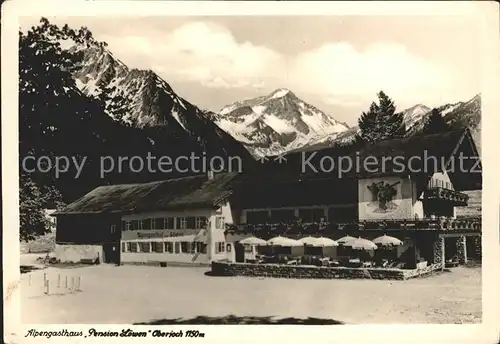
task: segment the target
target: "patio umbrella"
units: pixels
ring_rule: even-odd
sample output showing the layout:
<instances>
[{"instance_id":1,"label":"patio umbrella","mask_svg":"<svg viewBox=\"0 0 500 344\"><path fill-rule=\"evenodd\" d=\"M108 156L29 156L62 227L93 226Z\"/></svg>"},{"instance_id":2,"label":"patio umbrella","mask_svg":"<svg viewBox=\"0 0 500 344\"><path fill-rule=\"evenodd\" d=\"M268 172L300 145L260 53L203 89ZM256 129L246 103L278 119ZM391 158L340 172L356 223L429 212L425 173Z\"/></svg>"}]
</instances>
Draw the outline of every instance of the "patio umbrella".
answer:
<instances>
[{"instance_id":1,"label":"patio umbrella","mask_svg":"<svg viewBox=\"0 0 500 344\"><path fill-rule=\"evenodd\" d=\"M309 236L307 237L305 237L298 240L301 243L305 245L314 246L318 246L317 238Z\"/></svg>"},{"instance_id":2,"label":"patio umbrella","mask_svg":"<svg viewBox=\"0 0 500 344\"><path fill-rule=\"evenodd\" d=\"M318 237L320 238L316 238L316 239L318 246L325 247L332 247L339 246L339 244L335 241L329 238L325 237Z\"/></svg>"},{"instance_id":3,"label":"patio umbrella","mask_svg":"<svg viewBox=\"0 0 500 344\"><path fill-rule=\"evenodd\" d=\"M351 236L345 236L337 240L337 243L344 246L351 246L352 244L352 243L357 239Z\"/></svg>"},{"instance_id":4,"label":"patio umbrella","mask_svg":"<svg viewBox=\"0 0 500 344\"><path fill-rule=\"evenodd\" d=\"M352 243L351 247L356 250L375 250L377 249L377 245L371 241L360 237L361 238L355 239Z\"/></svg>"},{"instance_id":5,"label":"patio umbrella","mask_svg":"<svg viewBox=\"0 0 500 344\"><path fill-rule=\"evenodd\" d=\"M247 245L266 245L266 241L262 239L253 236L244 239L240 241L240 244Z\"/></svg>"},{"instance_id":6,"label":"patio umbrella","mask_svg":"<svg viewBox=\"0 0 500 344\"><path fill-rule=\"evenodd\" d=\"M377 245L379 245L384 247L388 247L399 246L403 244L403 242L397 238L390 236L388 236L384 234L385 235L376 238L372 241Z\"/></svg>"},{"instance_id":7,"label":"patio umbrella","mask_svg":"<svg viewBox=\"0 0 500 344\"><path fill-rule=\"evenodd\" d=\"M304 244L300 242L299 241L284 237L280 236L278 236L268 240L266 243L270 246L282 246L286 247L301 246Z\"/></svg>"}]
</instances>

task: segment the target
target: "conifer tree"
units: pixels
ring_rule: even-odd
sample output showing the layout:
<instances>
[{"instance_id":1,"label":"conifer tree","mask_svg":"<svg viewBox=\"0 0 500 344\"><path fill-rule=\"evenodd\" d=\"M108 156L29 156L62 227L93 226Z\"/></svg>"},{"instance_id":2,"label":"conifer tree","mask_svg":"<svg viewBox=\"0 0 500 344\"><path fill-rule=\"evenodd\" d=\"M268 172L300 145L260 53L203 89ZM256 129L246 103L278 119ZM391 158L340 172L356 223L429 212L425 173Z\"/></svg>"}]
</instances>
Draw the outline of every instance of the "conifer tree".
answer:
<instances>
[{"instance_id":1,"label":"conifer tree","mask_svg":"<svg viewBox=\"0 0 500 344\"><path fill-rule=\"evenodd\" d=\"M404 119L402 113L396 113L396 108L393 101L381 90L378 94L378 104L374 102L371 105L368 111L363 113L358 121L360 132L359 136L362 141L366 143L374 143L385 140L403 136L405 133Z\"/></svg>"},{"instance_id":2,"label":"conifer tree","mask_svg":"<svg viewBox=\"0 0 500 344\"><path fill-rule=\"evenodd\" d=\"M449 130L449 126L448 125L444 119L441 113L438 109L434 108L435 109L432 109L431 113L426 122L423 129L423 133L426 134L436 134L445 132Z\"/></svg>"}]
</instances>

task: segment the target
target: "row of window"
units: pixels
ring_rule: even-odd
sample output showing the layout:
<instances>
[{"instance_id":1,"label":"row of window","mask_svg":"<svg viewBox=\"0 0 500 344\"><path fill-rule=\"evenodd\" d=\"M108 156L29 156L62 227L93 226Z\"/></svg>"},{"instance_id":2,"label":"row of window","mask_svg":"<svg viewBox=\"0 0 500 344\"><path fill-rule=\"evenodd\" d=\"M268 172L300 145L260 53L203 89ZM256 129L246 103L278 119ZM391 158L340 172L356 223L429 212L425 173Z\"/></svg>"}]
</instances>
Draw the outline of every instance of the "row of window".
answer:
<instances>
[{"instance_id":1,"label":"row of window","mask_svg":"<svg viewBox=\"0 0 500 344\"><path fill-rule=\"evenodd\" d=\"M432 178L431 178L428 183L428 188L440 187L443 188L453 190L453 185L448 181Z\"/></svg>"},{"instance_id":2,"label":"row of window","mask_svg":"<svg viewBox=\"0 0 500 344\"><path fill-rule=\"evenodd\" d=\"M357 206L354 205L349 207L332 207L328 209L327 216L325 216L325 212L323 208L307 208L299 209L298 213L298 217L301 221L306 223L326 221L328 219L334 220L339 222L346 221L351 221L357 219ZM247 211L246 216L246 223L251 224L273 223L286 222L297 220L294 209L273 209L269 210Z\"/></svg>"},{"instance_id":3,"label":"row of window","mask_svg":"<svg viewBox=\"0 0 500 344\"><path fill-rule=\"evenodd\" d=\"M182 242L122 242L121 251L125 253L164 253L179 254L183 253L192 254L198 253L205 254L207 253L207 244L202 242ZM216 253L231 252L231 244L226 244L223 242L217 242L214 244Z\"/></svg>"},{"instance_id":4,"label":"row of window","mask_svg":"<svg viewBox=\"0 0 500 344\"><path fill-rule=\"evenodd\" d=\"M122 231L133 230L147 230L192 229L205 229L209 223L207 217L203 216L192 217L170 217L148 218L135 220L123 221L121 223L121 227ZM224 217L218 216L216 219L216 229L224 229Z\"/></svg>"}]
</instances>

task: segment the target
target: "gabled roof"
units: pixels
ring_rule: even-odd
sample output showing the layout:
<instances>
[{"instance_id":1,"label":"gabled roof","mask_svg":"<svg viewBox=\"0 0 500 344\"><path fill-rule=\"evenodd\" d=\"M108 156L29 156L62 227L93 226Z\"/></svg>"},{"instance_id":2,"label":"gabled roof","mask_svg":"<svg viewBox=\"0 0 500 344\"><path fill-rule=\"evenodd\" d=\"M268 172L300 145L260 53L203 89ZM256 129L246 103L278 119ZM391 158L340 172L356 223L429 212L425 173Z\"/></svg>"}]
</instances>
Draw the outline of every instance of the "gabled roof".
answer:
<instances>
[{"instance_id":1,"label":"gabled roof","mask_svg":"<svg viewBox=\"0 0 500 344\"><path fill-rule=\"evenodd\" d=\"M229 186L232 179L236 177L235 173L214 174L214 180L208 180L207 175L200 175L147 183L114 185L98 187L81 198L70 204L60 211L53 213L53 215L103 213L121 213L154 211L172 209L199 208L210 208L215 207L226 199L232 192Z\"/></svg>"},{"instance_id":2,"label":"gabled roof","mask_svg":"<svg viewBox=\"0 0 500 344\"><path fill-rule=\"evenodd\" d=\"M476 147L469 130L464 130L452 130L446 133L427 135L419 135L383 141L378 143L364 146L346 146L326 148L314 151L297 151L284 156L285 161L279 162L278 157L270 157L267 162L250 175L245 176L242 180L249 182L291 182L329 178L339 178L339 159L350 160L354 167L341 173L342 178L362 178L389 175L430 175L441 167L441 161L454 165L454 172L449 173L453 183L459 190L472 190L481 188L481 166L479 162L478 169L479 173L469 171L479 158ZM459 169L459 161L452 157L457 157L461 154L472 159L464 161L464 170ZM426 157L434 157L438 163L436 167L431 161L425 168L424 163ZM333 170L329 171L328 166L329 161L333 160L336 165ZM363 161L378 161L374 164L364 164ZM321 168L322 159L326 164L326 170ZM307 160L311 164L303 164ZM414 156L420 159L413 159L409 162ZM361 162L356 166L356 160ZM405 163L400 165L396 161Z\"/></svg>"}]
</instances>

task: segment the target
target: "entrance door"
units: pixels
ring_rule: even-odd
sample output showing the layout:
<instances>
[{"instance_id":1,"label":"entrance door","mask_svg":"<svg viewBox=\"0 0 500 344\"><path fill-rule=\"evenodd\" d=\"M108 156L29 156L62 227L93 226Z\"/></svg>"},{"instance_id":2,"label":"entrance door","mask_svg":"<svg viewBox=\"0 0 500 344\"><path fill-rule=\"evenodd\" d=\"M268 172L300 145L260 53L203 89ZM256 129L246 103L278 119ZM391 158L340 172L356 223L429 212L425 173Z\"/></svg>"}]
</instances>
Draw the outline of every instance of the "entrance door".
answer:
<instances>
[{"instance_id":1,"label":"entrance door","mask_svg":"<svg viewBox=\"0 0 500 344\"><path fill-rule=\"evenodd\" d=\"M238 242L235 242L234 244L235 256L235 261L238 262L244 262L245 260L245 255L244 246Z\"/></svg>"},{"instance_id":2,"label":"entrance door","mask_svg":"<svg viewBox=\"0 0 500 344\"><path fill-rule=\"evenodd\" d=\"M120 247L119 243L105 243L107 244L103 244L103 255L104 253L103 262L106 263L116 264L119 265L120 263Z\"/></svg>"}]
</instances>

